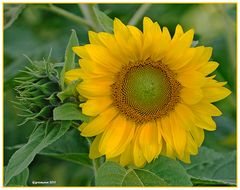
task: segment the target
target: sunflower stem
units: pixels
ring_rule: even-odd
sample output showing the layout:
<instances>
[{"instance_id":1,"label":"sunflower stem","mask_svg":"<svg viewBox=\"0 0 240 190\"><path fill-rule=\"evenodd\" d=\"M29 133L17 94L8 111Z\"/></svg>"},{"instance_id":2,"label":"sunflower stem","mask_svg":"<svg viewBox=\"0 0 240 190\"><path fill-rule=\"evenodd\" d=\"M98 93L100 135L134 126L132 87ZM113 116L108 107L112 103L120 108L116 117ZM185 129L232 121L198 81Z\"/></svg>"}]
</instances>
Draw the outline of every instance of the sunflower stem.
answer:
<instances>
[{"instance_id":1,"label":"sunflower stem","mask_svg":"<svg viewBox=\"0 0 240 190\"><path fill-rule=\"evenodd\" d=\"M78 4L79 8L82 13L84 17L88 22L89 23L91 24L94 31L99 31L99 26L98 21L93 8L96 5L94 4Z\"/></svg>"},{"instance_id":2,"label":"sunflower stem","mask_svg":"<svg viewBox=\"0 0 240 190\"><path fill-rule=\"evenodd\" d=\"M36 7L44 10L50 11L66 18L78 24L83 25L87 27L92 29L93 27L88 21L83 18L72 13L61 8L51 4L47 5L49 6L38 6Z\"/></svg>"},{"instance_id":3,"label":"sunflower stem","mask_svg":"<svg viewBox=\"0 0 240 190\"><path fill-rule=\"evenodd\" d=\"M143 16L146 12L151 6L151 4L144 4L139 7L139 8L132 17L128 23L130 25L136 25L138 22Z\"/></svg>"},{"instance_id":4,"label":"sunflower stem","mask_svg":"<svg viewBox=\"0 0 240 190\"><path fill-rule=\"evenodd\" d=\"M96 178L98 169L101 165L100 158L96 158L98 159L92 159L92 163L94 175L94 182L96 185ZM89 144L89 148L90 146L92 142L93 141L89 138L86 138Z\"/></svg>"}]
</instances>

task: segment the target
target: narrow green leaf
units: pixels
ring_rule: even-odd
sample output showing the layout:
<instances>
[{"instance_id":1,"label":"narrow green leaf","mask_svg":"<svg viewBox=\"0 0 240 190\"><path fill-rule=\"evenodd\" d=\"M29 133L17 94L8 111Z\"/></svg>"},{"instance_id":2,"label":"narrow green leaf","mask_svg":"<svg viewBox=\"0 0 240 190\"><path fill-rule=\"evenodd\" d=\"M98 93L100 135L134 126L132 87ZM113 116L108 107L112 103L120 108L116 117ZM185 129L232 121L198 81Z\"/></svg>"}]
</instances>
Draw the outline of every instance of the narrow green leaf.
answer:
<instances>
[{"instance_id":1,"label":"narrow green leaf","mask_svg":"<svg viewBox=\"0 0 240 190\"><path fill-rule=\"evenodd\" d=\"M72 30L72 34L71 35L66 49L65 56L65 60L63 68L61 72L60 81L61 87L63 91L64 87L64 76L65 72L70 70L74 68L75 68L75 55L73 51L72 52L72 47L80 45L79 44L78 40L75 30Z\"/></svg>"},{"instance_id":2,"label":"narrow green leaf","mask_svg":"<svg viewBox=\"0 0 240 190\"><path fill-rule=\"evenodd\" d=\"M74 96L78 95L77 94L76 90L76 86L80 83L78 82L82 82L79 80L75 80L77 81L74 81L67 86L63 91L58 93L57 95L58 97L61 101L62 102L67 98Z\"/></svg>"},{"instance_id":3,"label":"narrow green leaf","mask_svg":"<svg viewBox=\"0 0 240 190\"><path fill-rule=\"evenodd\" d=\"M103 12L99 10L95 5L94 8L93 7L95 13L100 26L102 27L103 31L111 33L113 32L113 20Z\"/></svg>"},{"instance_id":4,"label":"narrow green leaf","mask_svg":"<svg viewBox=\"0 0 240 190\"><path fill-rule=\"evenodd\" d=\"M77 103L66 103L58 107L56 107L53 111L53 119L56 120L74 120L89 121L90 118L82 113Z\"/></svg>"},{"instance_id":5,"label":"narrow green leaf","mask_svg":"<svg viewBox=\"0 0 240 190\"><path fill-rule=\"evenodd\" d=\"M184 168L176 161L162 156L151 163L146 165L143 169L133 169L131 168L127 170L116 163L112 162L107 162L99 168L96 180L96 185L101 186L191 186L192 184L189 177Z\"/></svg>"},{"instance_id":6,"label":"narrow green leaf","mask_svg":"<svg viewBox=\"0 0 240 190\"><path fill-rule=\"evenodd\" d=\"M54 142L62 136L69 128L72 122L66 121L62 122L61 121L61 126L54 125L51 129L47 134L45 134L46 132L45 127L41 126L38 127L33 133L30 137L28 143L26 144L14 153L10 159L5 172L5 180L4 184L7 185L11 179L15 176L19 174L25 169L27 168L29 164L33 161L34 157L43 149Z\"/></svg>"},{"instance_id":7,"label":"narrow green leaf","mask_svg":"<svg viewBox=\"0 0 240 190\"><path fill-rule=\"evenodd\" d=\"M27 168L25 169L21 172L21 173L16 176L13 177L10 181L7 186L19 186L17 187L23 186L27 186L27 182L29 175L29 169ZM4 170L6 168L5 166Z\"/></svg>"}]
</instances>

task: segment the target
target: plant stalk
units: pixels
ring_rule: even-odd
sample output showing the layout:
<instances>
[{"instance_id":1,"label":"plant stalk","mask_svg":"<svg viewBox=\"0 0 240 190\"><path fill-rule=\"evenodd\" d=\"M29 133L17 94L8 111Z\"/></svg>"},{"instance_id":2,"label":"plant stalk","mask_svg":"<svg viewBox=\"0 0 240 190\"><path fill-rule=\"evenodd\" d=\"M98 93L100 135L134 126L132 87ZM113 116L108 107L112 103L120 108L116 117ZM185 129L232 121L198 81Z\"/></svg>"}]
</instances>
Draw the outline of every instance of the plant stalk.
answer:
<instances>
[{"instance_id":1,"label":"plant stalk","mask_svg":"<svg viewBox=\"0 0 240 190\"><path fill-rule=\"evenodd\" d=\"M93 170L94 174L94 181L96 185L96 178L98 169L100 166L101 165L100 158L96 158L98 159L92 159ZM93 141L89 138L86 138L89 144L89 148L90 146L92 142Z\"/></svg>"},{"instance_id":2,"label":"plant stalk","mask_svg":"<svg viewBox=\"0 0 240 190\"><path fill-rule=\"evenodd\" d=\"M78 4L79 7L84 17L88 22L89 23L90 23L94 31L99 31L99 26L98 21L93 8L96 5L92 4Z\"/></svg>"},{"instance_id":3,"label":"plant stalk","mask_svg":"<svg viewBox=\"0 0 240 190\"><path fill-rule=\"evenodd\" d=\"M89 28L93 28L93 26L88 21L83 18L72 13L61 8L51 4L47 5L49 6L37 6L37 8L43 9L49 11L50 11L66 18L78 24L83 25Z\"/></svg>"},{"instance_id":4,"label":"plant stalk","mask_svg":"<svg viewBox=\"0 0 240 190\"><path fill-rule=\"evenodd\" d=\"M146 12L151 6L151 4L144 4L139 7L139 8L132 17L128 23L130 25L136 25L138 22L143 16Z\"/></svg>"}]
</instances>

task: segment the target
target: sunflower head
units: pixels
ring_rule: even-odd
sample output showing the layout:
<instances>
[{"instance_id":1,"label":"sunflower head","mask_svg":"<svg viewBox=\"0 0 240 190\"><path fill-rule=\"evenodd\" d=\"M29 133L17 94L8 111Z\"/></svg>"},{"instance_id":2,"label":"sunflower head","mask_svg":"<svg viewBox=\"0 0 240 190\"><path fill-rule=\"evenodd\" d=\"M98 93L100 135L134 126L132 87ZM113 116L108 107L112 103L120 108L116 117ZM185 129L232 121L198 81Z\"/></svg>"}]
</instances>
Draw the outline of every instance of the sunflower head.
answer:
<instances>
[{"instance_id":1,"label":"sunflower head","mask_svg":"<svg viewBox=\"0 0 240 190\"><path fill-rule=\"evenodd\" d=\"M91 121L80 124L81 135L88 137L95 137L90 149L90 157L94 158L105 155L107 159L115 160L122 165L133 165L140 167L161 155L179 159L187 163L190 163L190 155L196 155L204 139L204 130L212 131L217 128L212 116L221 116L221 112L213 103L222 99L229 95L230 91L224 86L227 82L219 82L210 74L218 67L218 63L210 60L212 53L212 48L203 46L192 47L194 33L192 29L184 33L181 26L177 25L173 38L166 27L161 28L157 22L145 17L143 21L143 32L133 26L126 26L119 19L114 19L114 34L103 32L97 33L89 31L89 44L82 46L73 47L73 51L80 57L79 62L80 68L69 71L64 75L67 82L81 79L82 81L76 88L80 95L87 100L80 105L84 114L92 117Z\"/></svg>"},{"instance_id":2,"label":"sunflower head","mask_svg":"<svg viewBox=\"0 0 240 190\"><path fill-rule=\"evenodd\" d=\"M52 118L52 112L55 107L59 105L59 99L57 98L57 94L60 90L58 80L58 73L56 69L53 64L48 61L36 61L34 62L30 61L31 65L23 70L21 77L14 79L18 84L15 90L18 94L17 99L19 101L15 102L15 103L19 109L23 110L23 115L22 115L25 119L22 124L24 124L31 120L37 120L41 122L46 121Z\"/></svg>"}]
</instances>

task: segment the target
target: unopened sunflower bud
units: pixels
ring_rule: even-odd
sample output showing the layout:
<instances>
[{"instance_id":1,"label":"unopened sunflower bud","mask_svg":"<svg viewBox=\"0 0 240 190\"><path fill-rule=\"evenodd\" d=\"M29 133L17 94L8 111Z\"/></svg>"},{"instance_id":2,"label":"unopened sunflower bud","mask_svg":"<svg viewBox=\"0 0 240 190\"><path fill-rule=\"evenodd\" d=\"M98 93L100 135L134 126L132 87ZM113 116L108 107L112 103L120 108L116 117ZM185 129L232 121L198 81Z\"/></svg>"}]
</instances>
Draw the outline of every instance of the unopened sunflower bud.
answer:
<instances>
[{"instance_id":1,"label":"unopened sunflower bud","mask_svg":"<svg viewBox=\"0 0 240 190\"><path fill-rule=\"evenodd\" d=\"M16 102L17 107L23 111L23 114L21 114L25 119L21 125L31 120L43 121L52 120L52 112L55 107L59 105L59 100L57 96L56 96L60 89L58 81L58 76L57 71L54 67L54 64L50 63L47 61L36 61L31 63L31 65L22 71L22 76L16 79L18 86L16 87L16 91L18 95L18 102Z\"/></svg>"}]
</instances>

